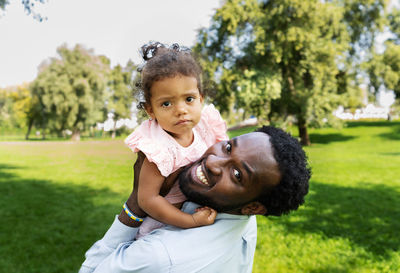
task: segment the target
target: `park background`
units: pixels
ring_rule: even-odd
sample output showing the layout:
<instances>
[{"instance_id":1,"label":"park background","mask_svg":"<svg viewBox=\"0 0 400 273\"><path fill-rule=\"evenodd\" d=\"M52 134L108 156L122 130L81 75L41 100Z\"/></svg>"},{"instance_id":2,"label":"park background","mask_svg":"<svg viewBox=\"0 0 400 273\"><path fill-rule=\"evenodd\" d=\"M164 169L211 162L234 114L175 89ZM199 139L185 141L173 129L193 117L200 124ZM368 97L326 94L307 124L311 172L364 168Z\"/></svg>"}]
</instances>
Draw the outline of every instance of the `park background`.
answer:
<instances>
[{"instance_id":1,"label":"park background","mask_svg":"<svg viewBox=\"0 0 400 273\"><path fill-rule=\"evenodd\" d=\"M208 93L207 103L214 103L230 126L230 137L254 130L253 125L271 124L282 128L299 138L308 155L313 174L305 205L289 216L258 218L258 240L253 272L399 272L400 264L400 205L400 163L400 4L396 1L372 0L302 1L298 0L268 1L245 0L215 1L163 1L150 5L132 1L115 1L115 8L107 1L0 1L0 109L0 272L76 272L84 258L84 253L107 229L131 190L135 155L124 146L123 139L145 117L135 109L137 69L141 64L137 51L141 45L152 40L189 46L198 57L204 71L203 80Z\"/></svg>"}]
</instances>

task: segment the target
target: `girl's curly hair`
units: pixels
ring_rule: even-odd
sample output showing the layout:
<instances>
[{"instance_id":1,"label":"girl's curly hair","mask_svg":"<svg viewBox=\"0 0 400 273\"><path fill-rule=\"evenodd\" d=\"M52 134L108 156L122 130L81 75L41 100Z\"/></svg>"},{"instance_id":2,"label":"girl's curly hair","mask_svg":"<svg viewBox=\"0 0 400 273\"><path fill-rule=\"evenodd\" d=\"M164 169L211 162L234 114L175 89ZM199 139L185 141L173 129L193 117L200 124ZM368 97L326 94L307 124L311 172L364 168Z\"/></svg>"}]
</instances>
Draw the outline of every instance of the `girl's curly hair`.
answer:
<instances>
[{"instance_id":1,"label":"girl's curly hair","mask_svg":"<svg viewBox=\"0 0 400 273\"><path fill-rule=\"evenodd\" d=\"M141 75L140 81L136 83L139 91L139 107L143 108L145 104L150 102L151 94L151 87L154 82L167 78L170 78L179 75L187 76L196 78L198 90L203 97L204 93L201 82L201 76L202 70L192 54L190 49L186 47L182 47L177 44L170 46L157 42L151 42L141 47L141 54L145 64L138 69Z\"/></svg>"}]
</instances>

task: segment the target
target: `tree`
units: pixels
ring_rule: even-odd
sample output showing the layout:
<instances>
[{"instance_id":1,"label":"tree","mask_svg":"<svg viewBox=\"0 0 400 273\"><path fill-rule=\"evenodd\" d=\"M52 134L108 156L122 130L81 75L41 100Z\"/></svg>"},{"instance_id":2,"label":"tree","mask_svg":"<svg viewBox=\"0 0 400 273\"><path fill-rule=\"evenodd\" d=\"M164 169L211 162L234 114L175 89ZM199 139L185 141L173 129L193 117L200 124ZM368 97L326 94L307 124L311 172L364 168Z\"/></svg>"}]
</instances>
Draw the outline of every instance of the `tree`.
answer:
<instances>
[{"instance_id":1,"label":"tree","mask_svg":"<svg viewBox=\"0 0 400 273\"><path fill-rule=\"evenodd\" d=\"M375 94L379 92L382 87L388 90L392 90L397 98L400 98L400 45L397 45L390 41L386 42L386 50L381 54L374 54L368 63L368 72L370 80L370 84L371 92Z\"/></svg>"},{"instance_id":2,"label":"tree","mask_svg":"<svg viewBox=\"0 0 400 273\"><path fill-rule=\"evenodd\" d=\"M385 43L385 48L382 54L374 52L370 57L370 58L364 65L367 71L369 78L369 85L371 93L376 95L381 89L392 90L394 93L396 98L400 100L400 10L394 9L388 17L390 30L392 35Z\"/></svg>"},{"instance_id":3,"label":"tree","mask_svg":"<svg viewBox=\"0 0 400 273\"><path fill-rule=\"evenodd\" d=\"M40 21L40 22L47 19L46 17L42 17L40 14L35 11L35 3L40 3L44 4L45 2L45 0L21 0L23 7L24 5L24 10L27 14L28 15L32 15L34 19ZM9 2L8 0L0 0L0 9L5 10L6 6L10 3Z\"/></svg>"},{"instance_id":4,"label":"tree","mask_svg":"<svg viewBox=\"0 0 400 273\"><path fill-rule=\"evenodd\" d=\"M17 129L24 129L26 126L27 113L31 107L32 102L30 92L27 84L17 86L13 87L9 87L0 91L0 123L2 128L10 130Z\"/></svg>"},{"instance_id":5,"label":"tree","mask_svg":"<svg viewBox=\"0 0 400 273\"><path fill-rule=\"evenodd\" d=\"M384 75L384 80L385 85L388 89L393 90L397 99L400 99L400 37L400 10L395 8L389 16L390 28L391 32L395 36L387 42L387 46L385 51L383 55L383 61L387 67L386 73Z\"/></svg>"},{"instance_id":6,"label":"tree","mask_svg":"<svg viewBox=\"0 0 400 273\"><path fill-rule=\"evenodd\" d=\"M310 124L321 125L325 117L329 116L341 101L340 91L338 85L339 66L344 66L345 58L344 53L348 50L349 36L343 19L344 9L333 2L313 0L308 1L296 0L274 1L240 0L229 0L215 13L211 27L200 31L195 49L203 58L202 64L208 76L213 79L223 94L229 94L234 108L243 108L250 113L273 122L278 118L285 120L290 116L295 116L302 144L310 145L307 128ZM224 98L217 95L215 99L216 105L225 105Z\"/></svg>"},{"instance_id":7,"label":"tree","mask_svg":"<svg viewBox=\"0 0 400 273\"><path fill-rule=\"evenodd\" d=\"M349 50L346 54L346 60L345 65L341 69L342 75L347 78L352 78L351 85L347 85L346 93L351 94L357 91L356 94L360 93L359 86L369 81L366 63L368 63L374 54L376 42L376 38L387 26L387 21L386 10L389 0L336 0L336 3L344 8L344 19L350 38L350 45ZM360 96L357 104L360 104L361 99L366 94L361 92L363 96ZM367 97L375 97L375 94L371 93Z\"/></svg>"},{"instance_id":8,"label":"tree","mask_svg":"<svg viewBox=\"0 0 400 273\"><path fill-rule=\"evenodd\" d=\"M7 91L8 90L2 89L0 89L0 127L2 130L5 129L9 129L13 127L11 119L12 107L12 103Z\"/></svg>"},{"instance_id":9,"label":"tree","mask_svg":"<svg viewBox=\"0 0 400 273\"><path fill-rule=\"evenodd\" d=\"M400 44L400 9L393 9L391 13L390 13L388 17L390 29L393 34L394 34L394 38L391 39L397 44Z\"/></svg>"},{"instance_id":10,"label":"tree","mask_svg":"<svg viewBox=\"0 0 400 273\"><path fill-rule=\"evenodd\" d=\"M72 131L72 139L76 140L80 140L80 133L97 122L102 120L105 107L104 101L107 96L106 87L110 75L109 60L103 56L97 56L90 50L85 49L82 45L76 45L73 49L69 49L64 45L57 49L60 58L53 58L41 65L38 76L31 85L32 95L33 99L37 100L39 107L34 111L36 116L40 117L41 123L49 131L61 135L67 130Z\"/></svg>"},{"instance_id":11,"label":"tree","mask_svg":"<svg viewBox=\"0 0 400 273\"><path fill-rule=\"evenodd\" d=\"M126 118L130 117L132 103L134 99L132 92L134 84L133 83L134 72L135 72L137 68L132 61L128 61L126 67L124 68L119 65L115 66L112 70L110 75L110 79L108 84L109 92L107 100L107 112L110 112L114 114L114 124L112 134L112 138L114 138L116 134L116 122L121 118Z\"/></svg>"},{"instance_id":12,"label":"tree","mask_svg":"<svg viewBox=\"0 0 400 273\"><path fill-rule=\"evenodd\" d=\"M368 55L370 49L374 47L377 34L380 33L387 24L387 19L385 14L385 10L389 0L336 0L335 3L344 8L344 19L350 38L350 46L349 56L359 58L363 55L359 52L366 49Z\"/></svg>"},{"instance_id":13,"label":"tree","mask_svg":"<svg viewBox=\"0 0 400 273\"><path fill-rule=\"evenodd\" d=\"M19 128L23 128L26 126L27 114L32 104L32 100L28 86L28 84L24 84L19 86L18 87L17 85L16 90L12 91L9 95L12 100L12 110L14 117L15 123L14 121L14 126Z\"/></svg>"}]
</instances>

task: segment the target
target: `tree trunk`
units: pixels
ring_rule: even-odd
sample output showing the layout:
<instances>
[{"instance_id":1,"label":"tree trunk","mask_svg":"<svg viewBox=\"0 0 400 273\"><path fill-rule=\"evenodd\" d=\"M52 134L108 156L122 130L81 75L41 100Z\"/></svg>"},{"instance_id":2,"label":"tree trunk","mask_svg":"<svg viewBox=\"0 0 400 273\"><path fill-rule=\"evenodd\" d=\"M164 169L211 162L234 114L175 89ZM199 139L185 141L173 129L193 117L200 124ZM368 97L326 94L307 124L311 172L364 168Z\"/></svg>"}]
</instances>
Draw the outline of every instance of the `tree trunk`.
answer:
<instances>
[{"instance_id":1,"label":"tree trunk","mask_svg":"<svg viewBox=\"0 0 400 273\"><path fill-rule=\"evenodd\" d=\"M80 141L80 131L78 130L74 130L72 134L71 139L74 141Z\"/></svg>"},{"instance_id":2,"label":"tree trunk","mask_svg":"<svg viewBox=\"0 0 400 273\"><path fill-rule=\"evenodd\" d=\"M298 115L298 127L300 139L300 143L304 146L308 146L311 144L310 141L307 129L307 125L304 118L300 115Z\"/></svg>"},{"instance_id":3,"label":"tree trunk","mask_svg":"<svg viewBox=\"0 0 400 273\"><path fill-rule=\"evenodd\" d=\"M27 132L25 136L25 139L28 140L29 138L30 133L33 126L34 119L29 119L28 124L28 128Z\"/></svg>"},{"instance_id":4,"label":"tree trunk","mask_svg":"<svg viewBox=\"0 0 400 273\"><path fill-rule=\"evenodd\" d=\"M116 126L116 121L114 121L113 126L113 128L111 136L112 139L115 139L116 135L116 129L117 131Z\"/></svg>"}]
</instances>

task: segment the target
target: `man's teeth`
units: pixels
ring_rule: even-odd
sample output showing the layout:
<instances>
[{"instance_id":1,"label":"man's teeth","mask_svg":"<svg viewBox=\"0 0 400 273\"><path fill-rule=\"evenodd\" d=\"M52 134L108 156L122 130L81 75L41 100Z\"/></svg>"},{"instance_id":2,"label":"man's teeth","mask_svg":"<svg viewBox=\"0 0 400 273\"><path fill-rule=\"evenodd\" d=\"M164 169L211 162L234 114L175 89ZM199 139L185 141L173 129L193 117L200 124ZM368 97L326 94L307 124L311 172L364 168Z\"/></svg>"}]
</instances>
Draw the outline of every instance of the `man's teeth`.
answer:
<instances>
[{"instance_id":1,"label":"man's teeth","mask_svg":"<svg viewBox=\"0 0 400 273\"><path fill-rule=\"evenodd\" d=\"M209 184L202 170L201 166L198 166L197 171L196 169L196 174L198 178L203 184L208 185L209 185Z\"/></svg>"}]
</instances>

